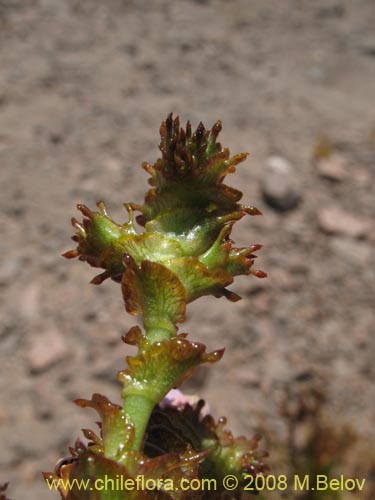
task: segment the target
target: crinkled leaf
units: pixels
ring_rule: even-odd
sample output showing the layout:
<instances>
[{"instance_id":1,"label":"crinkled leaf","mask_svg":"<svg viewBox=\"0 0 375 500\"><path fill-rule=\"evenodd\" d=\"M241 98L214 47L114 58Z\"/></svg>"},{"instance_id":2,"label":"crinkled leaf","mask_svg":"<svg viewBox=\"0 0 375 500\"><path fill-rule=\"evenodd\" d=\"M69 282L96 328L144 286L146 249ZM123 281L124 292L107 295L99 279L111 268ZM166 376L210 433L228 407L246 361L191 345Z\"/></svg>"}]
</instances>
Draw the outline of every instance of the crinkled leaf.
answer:
<instances>
[{"instance_id":1,"label":"crinkled leaf","mask_svg":"<svg viewBox=\"0 0 375 500\"><path fill-rule=\"evenodd\" d=\"M140 351L136 357L127 357L128 368L120 372L118 376L119 379L124 385L123 395L125 399L128 394L141 394L151 401L158 402L174 387L179 385L190 372L199 365L205 362L214 362L219 360L223 354L224 350L218 350L211 353L206 353L204 344L188 341L185 334L182 334L172 338L151 344L145 339L141 340Z\"/></svg>"},{"instance_id":2,"label":"crinkled leaf","mask_svg":"<svg viewBox=\"0 0 375 500\"><path fill-rule=\"evenodd\" d=\"M131 257L127 256L127 268L122 280L122 290L125 303L126 309L130 314L143 314L146 323L148 321L150 327L154 325L174 330L174 325L178 322L184 321L186 304L187 298L185 289L176 274L163 265L155 262L144 260L139 268Z\"/></svg>"}]
</instances>

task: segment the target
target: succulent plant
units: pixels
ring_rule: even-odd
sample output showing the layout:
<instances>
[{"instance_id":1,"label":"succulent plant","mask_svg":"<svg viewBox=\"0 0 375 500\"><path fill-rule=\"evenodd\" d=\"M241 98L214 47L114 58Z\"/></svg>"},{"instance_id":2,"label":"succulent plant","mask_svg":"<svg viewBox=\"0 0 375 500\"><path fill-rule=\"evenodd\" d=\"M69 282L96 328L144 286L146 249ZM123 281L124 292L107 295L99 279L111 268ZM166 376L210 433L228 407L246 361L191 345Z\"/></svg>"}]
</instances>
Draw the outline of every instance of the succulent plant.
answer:
<instances>
[{"instance_id":1,"label":"succulent plant","mask_svg":"<svg viewBox=\"0 0 375 500\"><path fill-rule=\"evenodd\" d=\"M127 358L127 367L117 375L122 385L123 406L111 403L105 396L94 394L90 400L80 399L75 401L79 406L92 408L97 411L101 419L99 436L90 430L83 430L88 443L84 445L79 439L71 450L71 457L58 465L54 472L45 474L45 479L59 487L62 498L69 500L88 499L97 500L239 498L246 475L265 474L268 469L263 460L266 453L258 450L259 437L235 439L225 428L225 419L214 420L211 416L202 414L203 401L176 406L163 400L171 389L178 387L200 364L218 362L223 355L224 348L207 354L205 344L187 339L187 333L178 333L178 324L184 322L187 304L206 294L237 301L241 298L227 288L237 275L253 275L260 278L267 276L263 271L253 269L255 253L262 245L254 244L247 248L236 248L229 236L234 223L246 215L259 215L260 211L254 207L240 204L241 192L224 184L226 175L234 172L237 165L246 159L247 153L230 156L230 152L216 141L222 126L219 121L207 130L201 122L193 133L189 121L184 130L178 120L170 114L161 126L160 157L153 166L144 162L143 167L150 175L148 191L143 206L127 202L128 221L119 225L109 216L103 202L98 202L98 211L92 211L84 205L78 205L84 221L71 220L76 232L72 239L77 243L76 248L63 254L68 258L77 258L104 270L91 281L98 285L108 278L120 284L127 313L141 316L144 330L135 325L123 338L123 342L138 347L137 355ZM215 480L214 492L178 487L182 480L190 481L204 478ZM223 485L223 478L229 474L234 475L239 484L229 496ZM110 479L122 482L119 488L97 486ZM82 487L82 481L89 481L90 488ZM130 489L131 481L138 481L135 489Z\"/></svg>"}]
</instances>

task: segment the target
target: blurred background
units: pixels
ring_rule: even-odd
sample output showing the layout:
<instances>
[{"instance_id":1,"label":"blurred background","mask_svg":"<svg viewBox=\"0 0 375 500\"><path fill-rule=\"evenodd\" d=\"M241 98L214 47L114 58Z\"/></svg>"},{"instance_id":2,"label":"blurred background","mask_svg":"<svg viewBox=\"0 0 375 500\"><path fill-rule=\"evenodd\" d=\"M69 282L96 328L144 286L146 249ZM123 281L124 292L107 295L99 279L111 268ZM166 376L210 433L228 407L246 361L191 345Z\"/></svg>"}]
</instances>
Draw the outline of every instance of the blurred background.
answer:
<instances>
[{"instance_id":1,"label":"blurred background","mask_svg":"<svg viewBox=\"0 0 375 500\"><path fill-rule=\"evenodd\" d=\"M115 378L130 350L119 339L138 320L125 314L118 285L109 281L97 287L88 284L96 271L77 261L66 261L59 255L72 247L70 217L77 216L76 202L91 206L103 199L116 222L126 221L123 201L142 202L147 186L147 175L140 167L142 161L154 162L158 158L159 124L172 111L196 127L201 120L208 128L219 118L224 123L220 141L234 153L250 151L250 157L227 182L244 192L243 202L257 206L265 215L240 221L233 237L239 245L263 243L257 264L270 275L267 279L239 278L232 288L244 298L234 305L222 299L205 298L190 306L187 323L180 328L212 349L226 347L223 361L196 373L182 390L206 398L215 416L227 415L229 428L237 435L261 432L273 474L315 474L367 478L367 492L288 493L288 498L373 498L374 390L372 367L372 272L371 191L375 144L374 105L375 8L373 0L183 0L179 1L157 0L0 0L0 223L1 227L0 298L0 481L10 481L9 497L17 500L58 498L44 484L39 471L50 471L84 428L93 427L96 416L73 405L72 399L100 392L118 403L120 387Z\"/></svg>"}]
</instances>

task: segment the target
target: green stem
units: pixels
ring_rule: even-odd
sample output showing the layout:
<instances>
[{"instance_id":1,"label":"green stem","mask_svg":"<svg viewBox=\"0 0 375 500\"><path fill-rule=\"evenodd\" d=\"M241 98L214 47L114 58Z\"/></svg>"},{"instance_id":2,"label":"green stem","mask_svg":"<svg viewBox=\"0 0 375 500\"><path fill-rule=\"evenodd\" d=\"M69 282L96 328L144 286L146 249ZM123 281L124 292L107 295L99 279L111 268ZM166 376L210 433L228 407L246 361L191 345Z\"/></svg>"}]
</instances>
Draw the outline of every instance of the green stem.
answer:
<instances>
[{"instance_id":1,"label":"green stem","mask_svg":"<svg viewBox=\"0 0 375 500\"><path fill-rule=\"evenodd\" d=\"M132 450L137 451L141 450L146 429L148 422L154 407L159 401L155 401L149 397L149 387L145 387L139 386L136 393L132 392L126 394L126 387L125 385L123 409L125 414L127 415L134 426L135 434L134 440L132 444ZM149 345L168 339L175 335L175 329L172 324L172 328L162 327L151 327L145 328L146 332L146 335Z\"/></svg>"},{"instance_id":2,"label":"green stem","mask_svg":"<svg viewBox=\"0 0 375 500\"><path fill-rule=\"evenodd\" d=\"M125 399L123 407L124 411L134 425L135 434L131 449L134 451L138 451L141 449L147 425L152 411L155 405L153 401L150 400L141 394L128 394Z\"/></svg>"},{"instance_id":3,"label":"green stem","mask_svg":"<svg viewBox=\"0 0 375 500\"><path fill-rule=\"evenodd\" d=\"M175 335L175 331L174 327L169 329L168 328L150 327L146 329L146 334L148 341L152 344L168 339L174 336Z\"/></svg>"}]
</instances>

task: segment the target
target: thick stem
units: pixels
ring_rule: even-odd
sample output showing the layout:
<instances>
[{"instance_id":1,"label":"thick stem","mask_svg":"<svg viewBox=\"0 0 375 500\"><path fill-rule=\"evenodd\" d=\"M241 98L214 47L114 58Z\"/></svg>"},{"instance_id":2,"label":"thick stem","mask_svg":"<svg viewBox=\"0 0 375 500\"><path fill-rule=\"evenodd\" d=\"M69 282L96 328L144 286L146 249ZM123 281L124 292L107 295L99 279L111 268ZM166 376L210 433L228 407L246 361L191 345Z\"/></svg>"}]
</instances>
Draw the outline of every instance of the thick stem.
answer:
<instances>
[{"instance_id":1,"label":"thick stem","mask_svg":"<svg viewBox=\"0 0 375 500\"><path fill-rule=\"evenodd\" d=\"M135 434L131 449L134 451L138 451L141 449L146 428L152 411L155 405L153 401L150 400L141 394L128 394L125 399L123 407L124 411L134 425Z\"/></svg>"},{"instance_id":2,"label":"thick stem","mask_svg":"<svg viewBox=\"0 0 375 500\"><path fill-rule=\"evenodd\" d=\"M159 342L168 339L172 337L176 334L175 329L174 327L170 328L168 328L150 327L146 329L146 334L148 341L152 344L156 342Z\"/></svg>"},{"instance_id":3,"label":"thick stem","mask_svg":"<svg viewBox=\"0 0 375 500\"><path fill-rule=\"evenodd\" d=\"M142 446L145 433L148 422L154 407L159 401L151 400L148 393L150 388L145 387L146 391L142 392L142 387L140 386L137 393L130 393L126 394L126 385L125 387L125 391L123 407L124 412L129 418L131 422L134 425L135 435L131 450L140 451ZM170 338L175 335L175 328L153 327L146 328L146 336L150 345Z\"/></svg>"}]
</instances>

